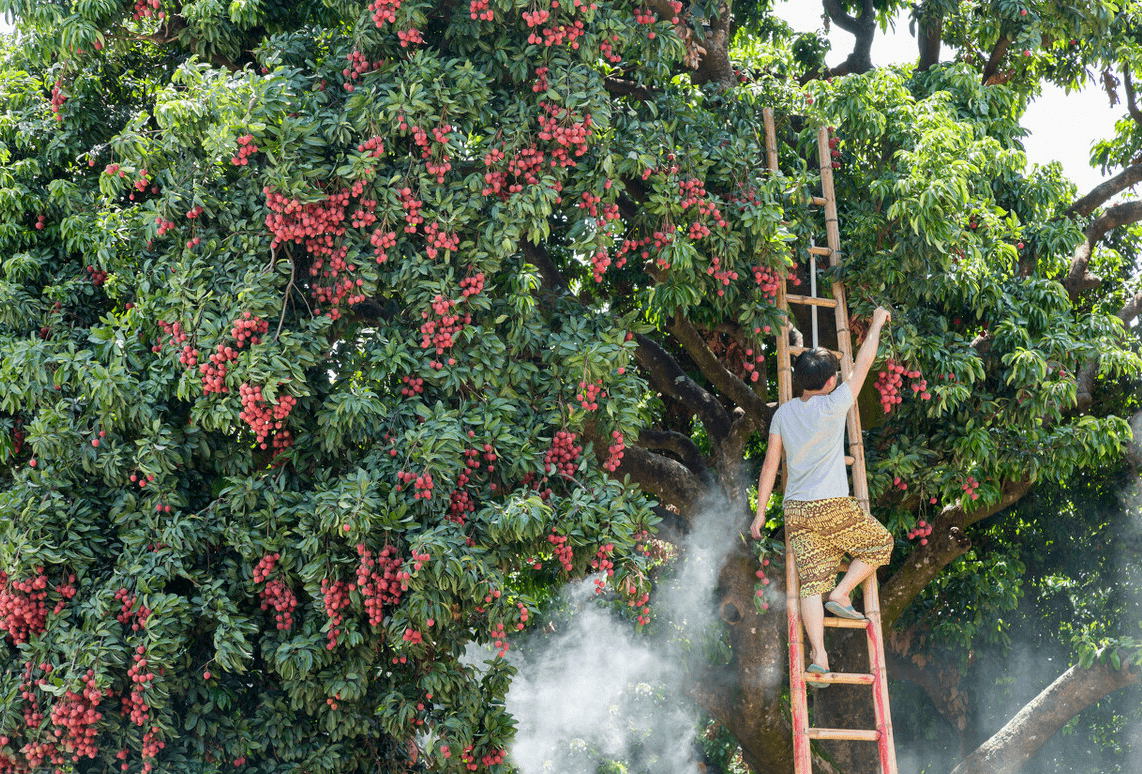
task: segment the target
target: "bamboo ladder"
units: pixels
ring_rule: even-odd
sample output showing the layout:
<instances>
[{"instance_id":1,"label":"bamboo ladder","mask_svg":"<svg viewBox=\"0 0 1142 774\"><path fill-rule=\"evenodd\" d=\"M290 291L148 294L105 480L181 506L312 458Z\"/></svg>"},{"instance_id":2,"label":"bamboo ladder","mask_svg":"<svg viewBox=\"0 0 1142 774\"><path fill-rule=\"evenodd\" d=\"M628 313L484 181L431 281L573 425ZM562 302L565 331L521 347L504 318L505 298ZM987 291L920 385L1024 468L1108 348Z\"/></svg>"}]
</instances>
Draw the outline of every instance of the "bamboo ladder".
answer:
<instances>
[{"instance_id":1,"label":"bamboo ladder","mask_svg":"<svg viewBox=\"0 0 1142 774\"><path fill-rule=\"evenodd\" d=\"M812 739L833 740L876 741L881 774L897 774L888 692L877 580L875 573L862 583L866 622L826 616L825 627L866 630L870 669L869 673L829 673L820 677L819 683L871 686L876 729L842 729L809 727L806 678L798 576L788 536L786 532L785 556L791 707L796 774L809 774L812 770L810 743ZM848 380L854 367L845 289L840 281L832 283L832 298L819 297L816 292L816 257L827 257L832 268L840 265L841 252L828 129L823 126L818 133L818 151L822 196L812 198L812 205L824 207L827 247L810 246L810 295L787 294L784 280L778 283L776 303L785 316L777 335L778 390L779 405L793 398L791 359L805 349L789 345L789 303L811 306L816 338L816 314L819 309L833 308L835 319L842 379ZM844 459L850 467L853 493L864 509L869 511L869 497L859 412L855 401L847 416L848 454ZM771 173L778 173L776 133L773 111L767 108L764 112L768 166Z\"/></svg>"}]
</instances>

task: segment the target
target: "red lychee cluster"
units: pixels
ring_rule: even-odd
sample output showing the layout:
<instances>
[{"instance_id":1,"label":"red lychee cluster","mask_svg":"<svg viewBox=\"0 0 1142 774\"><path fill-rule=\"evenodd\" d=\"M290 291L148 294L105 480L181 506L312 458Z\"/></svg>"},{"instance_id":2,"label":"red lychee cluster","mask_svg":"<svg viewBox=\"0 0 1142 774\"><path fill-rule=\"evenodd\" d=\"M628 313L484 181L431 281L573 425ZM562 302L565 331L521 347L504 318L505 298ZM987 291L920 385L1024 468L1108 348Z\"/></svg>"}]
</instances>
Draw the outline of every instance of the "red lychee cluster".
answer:
<instances>
[{"instance_id":1,"label":"red lychee cluster","mask_svg":"<svg viewBox=\"0 0 1142 774\"><path fill-rule=\"evenodd\" d=\"M483 272L477 272L474 276L466 277L460 280L460 286L462 293L462 299L467 301L470 297L478 295L483 291L485 284L485 276Z\"/></svg>"},{"instance_id":2,"label":"red lychee cluster","mask_svg":"<svg viewBox=\"0 0 1142 774\"><path fill-rule=\"evenodd\" d=\"M427 244L426 253L430 259L435 259L441 250L456 252L459 246L459 235L447 232L436 222L431 222L425 228L425 237Z\"/></svg>"},{"instance_id":3,"label":"red lychee cluster","mask_svg":"<svg viewBox=\"0 0 1142 774\"><path fill-rule=\"evenodd\" d=\"M551 444L544 458L544 466L548 474L557 473L565 478L572 478L577 468L577 461L582 451L582 446L576 444L577 435L569 431L561 430L556 432Z\"/></svg>"},{"instance_id":4,"label":"red lychee cluster","mask_svg":"<svg viewBox=\"0 0 1142 774\"><path fill-rule=\"evenodd\" d=\"M396 606L399 602L402 594L407 588L408 573L401 570L403 560L398 557L394 548L386 545L375 558L373 554L363 543L356 546L360 560L356 576L358 588L364 600L365 607L371 626L380 626L384 621L384 606Z\"/></svg>"},{"instance_id":5,"label":"red lychee cluster","mask_svg":"<svg viewBox=\"0 0 1142 774\"><path fill-rule=\"evenodd\" d=\"M348 66L342 70L342 75L351 82L358 79L366 73L383 68L384 61L369 62L368 58L361 52L353 49L347 56ZM383 151L379 138L372 138L378 142L375 147L380 149L372 155L379 156ZM363 152L365 149L359 146L358 150ZM346 87L352 86L348 81Z\"/></svg>"},{"instance_id":6,"label":"red lychee cluster","mask_svg":"<svg viewBox=\"0 0 1142 774\"><path fill-rule=\"evenodd\" d=\"M166 15L164 11L160 10L162 5L161 0L136 0L133 12L133 19L137 21L145 17L148 17L157 12L157 18L164 19Z\"/></svg>"},{"instance_id":7,"label":"red lychee cluster","mask_svg":"<svg viewBox=\"0 0 1142 774\"><path fill-rule=\"evenodd\" d=\"M76 579L75 573L69 573L67 579L62 583L56 585L55 590L60 597L52 611L52 615L59 615L66 606L67 601L71 600L77 594Z\"/></svg>"},{"instance_id":8,"label":"red lychee cluster","mask_svg":"<svg viewBox=\"0 0 1142 774\"><path fill-rule=\"evenodd\" d=\"M400 380L405 386L401 388L401 396L410 397L424 392L424 379L407 375Z\"/></svg>"},{"instance_id":9,"label":"red lychee cluster","mask_svg":"<svg viewBox=\"0 0 1142 774\"><path fill-rule=\"evenodd\" d=\"M627 602L628 606L637 610L637 621L638 625L643 626L648 625L650 620L649 616L650 610L648 605L649 599L649 592L641 592L637 586L632 584L626 586Z\"/></svg>"},{"instance_id":10,"label":"red lychee cluster","mask_svg":"<svg viewBox=\"0 0 1142 774\"><path fill-rule=\"evenodd\" d=\"M893 487L901 490L902 491L907 491L909 485L899 476L895 476L893 482Z\"/></svg>"},{"instance_id":11,"label":"red lychee cluster","mask_svg":"<svg viewBox=\"0 0 1142 774\"><path fill-rule=\"evenodd\" d=\"M388 257L387 250L395 246L397 237L396 233L391 231L386 231L381 228L377 228L372 234L370 238L370 242L374 247L374 253L377 263L381 264L387 261Z\"/></svg>"},{"instance_id":12,"label":"red lychee cluster","mask_svg":"<svg viewBox=\"0 0 1142 774\"><path fill-rule=\"evenodd\" d=\"M66 102L68 98L62 91L62 80L57 80L52 88L50 102L52 111L57 121L62 121L62 116L59 115L60 109Z\"/></svg>"},{"instance_id":13,"label":"red lychee cluster","mask_svg":"<svg viewBox=\"0 0 1142 774\"><path fill-rule=\"evenodd\" d=\"M237 359L238 351L248 343L252 345L261 343L260 336L268 331L268 322L246 311L231 323L230 335L235 339L236 348L227 345L225 341L219 343L215 351L201 367L203 395L229 392L224 383L227 372L227 364ZM186 356L186 365L191 368L197 362L198 350L192 350L188 353L184 350Z\"/></svg>"},{"instance_id":14,"label":"red lychee cluster","mask_svg":"<svg viewBox=\"0 0 1142 774\"><path fill-rule=\"evenodd\" d=\"M920 545L927 545L928 542L927 537L932 533L933 529L931 525L923 519L919 519L916 526L908 531L907 536L909 540L919 538Z\"/></svg>"},{"instance_id":15,"label":"red lychee cluster","mask_svg":"<svg viewBox=\"0 0 1142 774\"><path fill-rule=\"evenodd\" d=\"M599 43L600 53L602 57L612 64L616 64L622 61L622 56L614 51L614 44L620 41L619 35L615 34L608 39L604 39Z\"/></svg>"},{"instance_id":16,"label":"red lychee cluster","mask_svg":"<svg viewBox=\"0 0 1142 774\"><path fill-rule=\"evenodd\" d=\"M287 631L291 629L293 624L293 612L297 605L297 597L281 578L268 579L280 557L280 553L266 554L259 562L252 573L255 584L265 583L264 588L258 593L262 600L261 605L262 610L274 609L276 625L279 630Z\"/></svg>"},{"instance_id":17,"label":"red lychee cluster","mask_svg":"<svg viewBox=\"0 0 1142 774\"><path fill-rule=\"evenodd\" d=\"M769 565L769 559L764 557L761 561L761 565L755 574L761 587L755 590L756 596L764 598L766 592L764 587L769 586L771 582L766 573L764 568ZM769 601L762 601L760 606L763 611L768 610L769 606Z\"/></svg>"},{"instance_id":18,"label":"red lychee cluster","mask_svg":"<svg viewBox=\"0 0 1142 774\"><path fill-rule=\"evenodd\" d=\"M180 322L169 323L160 319L157 323L169 340L170 345L176 347L180 345L185 345L189 336L182 327ZM152 346L151 351L157 353L161 351L167 342L160 339L156 344ZM192 350L195 360L197 357L197 350ZM179 360L186 364L182 355Z\"/></svg>"},{"instance_id":19,"label":"red lychee cluster","mask_svg":"<svg viewBox=\"0 0 1142 774\"><path fill-rule=\"evenodd\" d=\"M397 35L402 47L409 47L409 46L423 43L423 37L421 31L416 28L408 28L410 29L398 31Z\"/></svg>"},{"instance_id":20,"label":"red lychee cluster","mask_svg":"<svg viewBox=\"0 0 1142 774\"><path fill-rule=\"evenodd\" d=\"M771 300L775 298L779 289L779 284L782 280L777 271L767 267L757 266L753 266L752 270L755 281L759 285L763 297ZM787 274L786 279L792 280L794 278L792 274Z\"/></svg>"},{"instance_id":21,"label":"red lychee cluster","mask_svg":"<svg viewBox=\"0 0 1142 774\"><path fill-rule=\"evenodd\" d=\"M461 752L461 761L465 770L470 771L478 771L480 767L489 768L501 764L505 756L505 751L494 748L482 756L477 760L473 745L469 745ZM442 750L447 749L445 746Z\"/></svg>"},{"instance_id":22,"label":"red lychee cluster","mask_svg":"<svg viewBox=\"0 0 1142 774\"><path fill-rule=\"evenodd\" d=\"M263 397L261 387L242 383L239 389L243 409L239 414L240 419L245 421L255 435L255 443L262 449L266 449L271 445L276 455L292 445L292 434L285 427L286 420L297 402L296 398L287 394L279 395L276 405L268 405ZM272 436L270 444L265 441L268 436Z\"/></svg>"},{"instance_id":23,"label":"red lychee cluster","mask_svg":"<svg viewBox=\"0 0 1142 774\"><path fill-rule=\"evenodd\" d=\"M93 265L87 265L86 270L90 276L93 285L98 287L104 284L108 275L106 271L99 270Z\"/></svg>"},{"instance_id":24,"label":"red lychee cluster","mask_svg":"<svg viewBox=\"0 0 1142 774\"><path fill-rule=\"evenodd\" d=\"M707 274L714 276L716 282L717 292L717 296L725 296L725 287L730 285L732 281L736 281L739 276L737 272L729 269L722 269L719 256L712 256L711 264L707 269ZM691 239L695 238L691 232ZM709 233L707 228L706 233Z\"/></svg>"},{"instance_id":25,"label":"red lychee cluster","mask_svg":"<svg viewBox=\"0 0 1142 774\"><path fill-rule=\"evenodd\" d=\"M432 492L434 484L431 474L426 473L418 474L401 470L397 474L397 478L401 483L395 487L396 491L401 491L403 485L411 483L414 490L414 499L419 499L430 500L432 496Z\"/></svg>"},{"instance_id":26,"label":"red lychee cluster","mask_svg":"<svg viewBox=\"0 0 1142 774\"><path fill-rule=\"evenodd\" d=\"M136 649L133 655L133 665L128 668L127 674L132 684L132 689L123 699L123 705L122 714L127 715L132 723L141 726L150 720L150 708L146 701L144 694L149 683L153 682L157 677L156 673L147 669L148 663L144 646L140 645Z\"/></svg>"},{"instance_id":27,"label":"red lychee cluster","mask_svg":"<svg viewBox=\"0 0 1142 774\"><path fill-rule=\"evenodd\" d=\"M651 25L657 21L657 16L655 13L644 7L635 10L635 22L646 25Z\"/></svg>"},{"instance_id":28,"label":"red lychee cluster","mask_svg":"<svg viewBox=\"0 0 1142 774\"><path fill-rule=\"evenodd\" d=\"M395 23L396 19L396 11L400 9L401 0L372 0L368 7L373 12L372 16L375 26L380 27L385 23Z\"/></svg>"},{"instance_id":29,"label":"red lychee cluster","mask_svg":"<svg viewBox=\"0 0 1142 774\"><path fill-rule=\"evenodd\" d=\"M884 370L879 371L877 380L874 386L880 395L880 402L885 414L891 412L893 406L902 402L902 397L899 393L905 377L914 380L912 384L913 391L920 394L921 399L928 400L932 397L927 391L927 380L923 379L919 370L909 369L889 358Z\"/></svg>"},{"instance_id":30,"label":"red lychee cluster","mask_svg":"<svg viewBox=\"0 0 1142 774\"><path fill-rule=\"evenodd\" d=\"M568 537L553 532L546 537L548 541L552 546L553 553L555 558L566 572L570 573L573 569L573 549L567 543Z\"/></svg>"},{"instance_id":31,"label":"red lychee cluster","mask_svg":"<svg viewBox=\"0 0 1142 774\"><path fill-rule=\"evenodd\" d=\"M350 594L353 585L340 580L332 581L322 578L321 585L325 610L330 623L329 628L326 634L327 640L326 648L331 650L336 647L341 631L340 626L344 620L341 611L351 603Z\"/></svg>"},{"instance_id":32,"label":"red lychee cluster","mask_svg":"<svg viewBox=\"0 0 1142 774\"><path fill-rule=\"evenodd\" d=\"M248 165L250 156L258 152L259 149L257 145L253 143L253 135L247 134L237 138L238 146L237 155L233 156L230 160L233 165L240 166L244 166Z\"/></svg>"},{"instance_id":33,"label":"red lychee cluster","mask_svg":"<svg viewBox=\"0 0 1142 774\"><path fill-rule=\"evenodd\" d=\"M596 591L597 595L605 590L607 579L614 575L614 564L611 556L614 550L614 546L611 542L598 547L595 557L591 561L591 568L600 572L600 577L595 580Z\"/></svg>"},{"instance_id":34,"label":"red lychee cluster","mask_svg":"<svg viewBox=\"0 0 1142 774\"><path fill-rule=\"evenodd\" d=\"M603 464L603 468L612 473L616 471L620 464L624 455L625 445L623 433L615 429L612 433L612 441L608 448L608 455Z\"/></svg>"},{"instance_id":35,"label":"red lychee cluster","mask_svg":"<svg viewBox=\"0 0 1142 774\"><path fill-rule=\"evenodd\" d=\"M458 302L444 297L438 294L434 298L431 305L431 316L429 311L422 312L422 317L425 321L420 328L422 349L434 348L436 356L440 356L455 344L455 338L465 326L471 324L471 315L454 313L453 309ZM440 363L433 364L438 370L444 366Z\"/></svg>"},{"instance_id":36,"label":"red lychee cluster","mask_svg":"<svg viewBox=\"0 0 1142 774\"><path fill-rule=\"evenodd\" d=\"M493 642L493 647L497 650L496 657L505 657L510 646L507 640L507 633L505 629L505 625L501 622L493 625L490 629L489 634Z\"/></svg>"},{"instance_id":37,"label":"red lychee cluster","mask_svg":"<svg viewBox=\"0 0 1142 774\"><path fill-rule=\"evenodd\" d=\"M4 572L0 570L0 629L4 630L12 642L17 645L27 642L32 637L40 634L46 629L47 610L48 580L41 567L36 567L34 576L26 580L13 580Z\"/></svg>"},{"instance_id":38,"label":"red lychee cluster","mask_svg":"<svg viewBox=\"0 0 1142 774\"><path fill-rule=\"evenodd\" d=\"M405 212L404 216L406 224L404 230L406 233L413 234L417 231L419 225L425 221L420 211L423 206L423 201L417 198L410 187L404 187L397 192L402 206Z\"/></svg>"},{"instance_id":39,"label":"red lychee cluster","mask_svg":"<svg viewBox=\"0 0 1142 774\"><path fill-rule=\"evenodd\" d=\"M576 120L573 114L566 108L543 101L540 106L543 112L538 118L541 128L537 136L543 140L553 141L558 147L552 150L550 163L553 168L564 167L572 167L576 165L574 158L582 157L588 150L588 141L592 134L592 116L587 112L581 120Z\"/></svg>"},{"instance_id":40,"label":"red lychee cluster","mask_svg":"<svg viewBox=\"0 0 1142 774\"><path fill-rule=\"evenodd\" d=\"M546 92L548 88L547 74L550 70L546 67L538 67L535 76L535 81L532 87L533 93L539 93ZM479 0L473 0L474 3Z\"/></svg>"},{"instance_id":41,"label":"red lychee cluster","mask_svg":"<svg viewBox=\"0 0 1142 774\"><path fill-rule=\"evenodd\" d=\"M176 226L175 222L167 220L160 215L155 217L155 222L158 226L157 231L157 236L162 236Z\"/></svg>"},{"instance_id":42,"label":"red lychee cluster","mask_svg":"<svg viewBox=\"0 0 1142 774\"><path fill-rule=\"evenodd\" d=\"M840 162L841 152L839 149L839 138L831 135L835 131L835 127L829 127L830 136L828 141L828 145L830 149L830 155L832 159L832 169L839 169L841 165Z\"/></svg>"},{"instance_id":43,"label":"red lychee cluster","mask_svg":"<svg viewBox=\"0 0 1142 774\"><path fill-rule=\"evenodd\" d=\"M121 587L114 595L114 599L121 603L120 609L115 618L125 626L129 626L131 630L136 632L146 627L150 615L153 611L145 605L139 603L137 608L138 599L137 595L129 593L126 588Z\"/></svg>"},{"instance_id":44,"label":"red lychee cluster","mask_svg":"<svg viewBox=\"0 0 1142 774\"><path fill-rule=\"evenodd\" d=\"M84 687L79 693L69 690L62 697L51 709L51 722L56 728L54 734L58 740L58 746L62 751L71 753L73 762L77 762L82 757L95 758L97 753L95 741L98 732L94 725L104 716L97 708L105 694L98 686L92 669L88 669L83 679Z\"/></svg>"},{"instance_id":45,"label":"red lychee cluster","mask_svg":"<svg viewBox=\"0 0 1142 774\"><path fill-rule=\"evenodd\" d=\"M579 381L579 391L574 398L584 410L593 411L598 409L598 400L605 399L607 394L603 387L603 381L600 379L593 383L588 383L584 381Z\"/></svg>"},{"instance_id":46,"label":"red lychee cluster","mask_svg":"<svg viewBox=\"0 0 1142 774\"><path fill-rule=\"evenodd\" d=\"M969 495L971 500L977 500L979 496L976 490L979 488L980 484L974 477L969 475L962 486L962 490L968 495Z\"/></svg>"},{"instance_id":47,"label":"red lychee cluster","mask_svg":"<svg viewBox=\"0 0 1142 774\"><path fill-rule=\"evenodd\" d=\"M192 208L185 213L185 217L192 220L197 218L202 215L204 211L203 207L199 205Z\"/></svg>"}]
</instances>

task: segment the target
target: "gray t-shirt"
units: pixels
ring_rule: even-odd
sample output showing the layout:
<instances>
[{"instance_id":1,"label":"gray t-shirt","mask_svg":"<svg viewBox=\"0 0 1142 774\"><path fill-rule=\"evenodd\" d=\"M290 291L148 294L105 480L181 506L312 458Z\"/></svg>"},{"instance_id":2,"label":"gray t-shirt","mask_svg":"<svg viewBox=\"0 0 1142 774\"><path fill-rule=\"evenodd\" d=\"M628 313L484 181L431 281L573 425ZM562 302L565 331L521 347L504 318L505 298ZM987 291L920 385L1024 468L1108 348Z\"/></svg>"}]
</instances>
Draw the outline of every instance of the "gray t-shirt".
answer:
<instances>
[{"instance_id":1,"label":"gray t-shirt","mask_svg":"<svg viewBox=\"0 0 1142 774\"><path fill-rule=\"evenodd\" d=\"M787 476L784 500L810 501L849 495L849 486L844 462L843 443L847 411L853 403L853 396L848 383L842 383L829 394L813 396L806 401L795 398L781 405L774 414L771 422L770 433L780 435L785 452Z\"/></svg>"}]
</instances>

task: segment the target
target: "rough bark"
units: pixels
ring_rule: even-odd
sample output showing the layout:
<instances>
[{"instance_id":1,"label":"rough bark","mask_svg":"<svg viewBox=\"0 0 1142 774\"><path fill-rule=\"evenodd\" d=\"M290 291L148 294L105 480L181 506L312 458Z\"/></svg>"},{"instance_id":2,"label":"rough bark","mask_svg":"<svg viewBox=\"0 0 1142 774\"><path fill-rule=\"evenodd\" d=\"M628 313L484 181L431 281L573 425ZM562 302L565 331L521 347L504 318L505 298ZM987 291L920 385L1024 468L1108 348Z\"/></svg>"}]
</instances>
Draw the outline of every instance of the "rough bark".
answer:
<instances>
[{"instance_id":1,"label":"rough bark","mask_svg":"<svg viewBox=\"0 0 1142 774\"><path fill-rule=\"evenodd\" d=\"M718 7L716 15L709 21L710 27L700 45L689 36L686 38L688 50L696 53L700 47L701 51L695 71L692 75L692 82L696 84L713 84L722 89L732 87L736 81L728 51L731 40L732 16L732 2L721 2Z\"/></svg>"},{"instance_id":2,"label":"rough bark","mask_svg":"<svg viewBox=\"0 0 1142 774\"><path fill-rule=\"evenodd\" d=\"M628 446L624 451L623 458L616 472L617 477L629 475L633 483L662 502L674 506L683 514L689 514L705 489L701 479L680 462L637 446Z\"/></svg>"},{"instance_id":3,"label":"rough bark","mask_svg":"<svg viewBox=\"0 0 1142 774\"><path fill-rule=\"evenodd\" d=\"M1142 220L1142 202L1130 201L1109 207L1089 224L1085 231L1086 240L1076 247L1068 274L1062 282L1072 300L1077 300L1082 293L1101 284L1102 278L1090 273L1089 266L1095 245L1113 229ZM1114 179L1126 174L1126 170ZM1104 187L1113 180L1103 184Z\"/></svg>"},{"instance_id":4,"label":"rough bark","mask_svg":"<svg viewBox=\"0 0 1142 774\"><path fill-rule=\"evenodd\" d=\"M996 42L989 57L982 76L982 82L986 85L991 85L1001 82L1002 77L999 73L999 66L1011 42L1010 38L1002 35Z\"/></svg>"},{"instance_id":5,"label":"rough bark","mask_svg":"<svg viewBox=\"0 0 1142 774\"><path fill-rule=\"evenodd\" d=\"M1086 668L1075 666L1070 668L1016 714L1005 726L958 765L950 774L1005 774L1019 770L1047 740L1072 718L1091 704L1113 691L1128 685L1139 683L1142 673L1137 669L1124 668L1116 670L1104 663L1096 662L1093 666Z\"/></svg>"},{"instance_id":6,"label":"rough bark","mask_svg":"<svg viewBox=\"0 0 1142 774\"><path fill-rule=\"evenodd\" d=\"M861 12L855 17L848 14L840 0L822 0L823 7L831 22L855 37L854 46L852 51L842 64L828 72L829 77L863 73L872 69L871 48L876 29L875 9L871 0L861 0Z\"/></svg>"},{"instance_id":7,"label":"rough bark","mask_svg":"<svg viewBox=\"0 0 1142 774\"><path fill-rule=\"evenodd\" d=\"M672 356L659 343L639 333L635 338L639 345L634 355L655 388L687 406L702 422L712 439L720 440L726 437L730 431L732 423L730 415L719 401L684 372Z\"/></svg>"},{"instance_id":8,"label":"rough bark","mask_svg":"<svg viewBox=\"0 0 1142 774\"><path fill-rule=\"evenodd\" d=\"M917 71L926 71L939 62L942 42L943 19L941 14L932 18L924 17L919 20L917 39L919 51L919 58L917 66Z\"/></svg>"}]
</instances>

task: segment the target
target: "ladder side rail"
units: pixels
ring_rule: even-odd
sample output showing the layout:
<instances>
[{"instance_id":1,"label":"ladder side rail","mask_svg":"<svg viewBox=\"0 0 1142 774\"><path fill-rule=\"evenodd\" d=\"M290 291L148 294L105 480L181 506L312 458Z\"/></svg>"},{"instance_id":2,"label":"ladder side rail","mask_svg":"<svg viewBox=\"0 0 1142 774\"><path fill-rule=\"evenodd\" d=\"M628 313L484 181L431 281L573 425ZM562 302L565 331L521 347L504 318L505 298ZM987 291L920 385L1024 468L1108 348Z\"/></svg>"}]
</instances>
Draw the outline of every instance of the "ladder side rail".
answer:
<instances>
[{"instance_id":1,"label":"ladder side rail","mask_svg":"<svg viewBox=\"0 0 1142 774\"><path fill-rule=\"evenodd\" d=\"M786 562L786 594L791 710L791 721L793 729L794 767L795 774L809 774L811 770L811 754L807 698L807 688L804 672L804 646L802 622L800 612L800 591L795 561L787 530L785 540Z\"/></svg>"},{"instance_id":2,"label":"ladder side rail","mask_svg":"<svg viewBox=\"0 0 1142 774\"><path fill-rule=\"evenodd\" d=\"M767 165L770 172L776 174L778 170L778 159L774 113L773 108L767 107L763 109L763 119L765 128L767 159Z\"/></svg>"},{"instance_id":3,"label":"ladder side rail","mask_svg":"<svg viewBox=\"0 0 1142 774\"><path fill-rule=\"evenodd\" d=\"M869 618L870 622L866 630L868 643L870 670L874 677L872 687L876 729L879 733L878 746L881 774L898 774L891 717L881 612L879 600L878 582L874 573L862 583L862 588L865 606L865 615Z\"/></svg>"}]
</instances>

